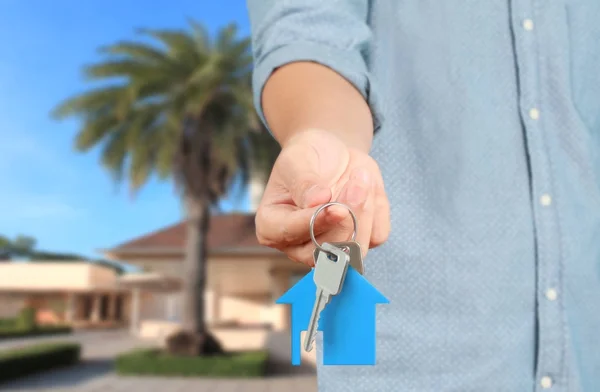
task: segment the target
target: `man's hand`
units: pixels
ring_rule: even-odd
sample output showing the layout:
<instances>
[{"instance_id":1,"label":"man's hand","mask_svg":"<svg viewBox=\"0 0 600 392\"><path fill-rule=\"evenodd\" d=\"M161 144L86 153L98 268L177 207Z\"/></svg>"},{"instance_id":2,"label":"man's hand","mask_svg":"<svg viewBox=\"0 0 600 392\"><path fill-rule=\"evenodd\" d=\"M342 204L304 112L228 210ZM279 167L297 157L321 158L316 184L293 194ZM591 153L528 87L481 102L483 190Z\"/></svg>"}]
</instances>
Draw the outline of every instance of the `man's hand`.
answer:
<instances>
[{"instance_id":1,"label":"man's hand","mask_svg":"<svg viewBox=\"0 0 600 392\"><path fill-rule=\"evenodd\" d=\"M314 212L321 205L331 201L338 201L349 206L358 218L357 239L361 246L364 258L368 249L379 245L386 241L390 230L390 209L378 164L365 152L349 146L334 134L326 131L308 130L294 135L286 142L274 166L256 217L257 238L261 244L280 250L293 260L313 266L313 244L310 238L309 223ZM315 235L318 242L346 241L351 237L354 226L348 211L340 206L333 206L320 213L315 222Z\"/></svg>"}]
</instances>

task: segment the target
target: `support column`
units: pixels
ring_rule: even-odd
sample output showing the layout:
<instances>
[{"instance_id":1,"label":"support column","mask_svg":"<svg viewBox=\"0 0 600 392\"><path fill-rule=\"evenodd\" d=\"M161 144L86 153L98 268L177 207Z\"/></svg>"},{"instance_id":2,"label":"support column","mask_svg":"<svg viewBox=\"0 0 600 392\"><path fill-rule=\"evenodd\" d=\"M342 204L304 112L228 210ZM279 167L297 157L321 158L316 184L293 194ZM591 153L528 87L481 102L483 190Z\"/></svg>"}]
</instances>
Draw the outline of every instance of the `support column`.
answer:
<instances>
[{"instance_id":1,"label":"support column","mask_svg":"<svg viewBox=\"0 0 600 392\"><path fill-rule=\"evenodd\" d=\"M130 326L130 330L132 334L137 335L139 331L138 330L139 326L140 314L140 288L133 288L131 295L131 307Z\"/></svg>"},{"instance_id":2,"label":"support column","mask_svg":"<svg viewBox=\"0 0 600 392\"><path fill-rule=\"evenodd\" d=\"M168 293L167 296L166 317L168 321L175 321L177 318L177 303L178 295L175 293Z\"/></svg>"},{"instance_id":3,"label":"support column","mask_svg":"<svg viewBox=\"0 0 600 392\"><path fill-rule=\"evenodd\" d=\"M66 297L65 312L65 322L69 324L73 323L75 321L77 309L76 306L77 302L76 299L76 294L74 293L67 293Z\"/></svg>"},{"instance_id":4,"label":"support column","mask_svg":"<svg viewBox=\"0 0 600 392\"><path fill-rule=\"evenodd\" d=\"M289 305L275 304L275 301L280 297L288 290L290 283L290 275L289 271L283 270L273 270L271 273L271 291L272 299L271 312L272 316L271 320L274 331L282 331L289 330L290 326L290 310Z\"/></svg>"},{"instance_id":5,"label":"support column","mask_svg":"<svg viewBox=\"0 0 600 392\"><path fill-rule=\"evenodd\" d=\"M108 312L108 320L111 321L116 321L116 307L117 297L118 297L116 293L112 293L109 295Z\"/></svg>"},{"instance_id":6,"label":"support column","mask_svg":"<svg viewBox=\"0 0 600 392\"><path fill-rule=\"evenodd\" d=\"M101 298L102 298L101 294L92 294L92 311L90 317L90 321L93 323L97 323L100 321L101 309Z\"/></svg>"},{"instance_id":7,"label":"support column","mask_svg":"<svg viewBox=\"0 0 600 392\"><path fill-rule=\"evenodd\" d=\"M221 289L219 284L216 284L213 289L212 298L212 323L216 325L220 324L221 318L221 308L222 294Z\"/></svg>"}]
</instances>

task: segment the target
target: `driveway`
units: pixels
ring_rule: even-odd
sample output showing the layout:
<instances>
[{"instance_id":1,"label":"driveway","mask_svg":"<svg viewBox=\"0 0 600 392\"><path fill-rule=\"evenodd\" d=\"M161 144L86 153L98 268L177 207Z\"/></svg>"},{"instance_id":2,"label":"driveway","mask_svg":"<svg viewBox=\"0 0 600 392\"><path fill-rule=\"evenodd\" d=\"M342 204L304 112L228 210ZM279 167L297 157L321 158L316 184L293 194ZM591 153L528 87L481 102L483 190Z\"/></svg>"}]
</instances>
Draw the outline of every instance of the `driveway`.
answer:
<instances>
[{"instance_id":1,"label":"driveway","mask_svg":"<svg viewBox=\"0 0 600 392\"><path fill-rule=\"evenodd\" d=\"M138 340L130 336L127 331L86 331L67 336L32 338L0 342L0 350L28 345L44 341L75 341L82 344L83 352L82 363L73 367L44 373L18 380L14 382L0 385L0 391L25 391L40 392L44 391L113 392L121 391L132 392L184 392L275 392L279 391L294 392L316 392L316 381L314 370L310 368L294 368L282 363L271 365L271 376L258 380L233 380L142 377L120 377L113 372L112 363L115 356L133 348L152 344L152 342Z\"/></svg>"}]
</instances>

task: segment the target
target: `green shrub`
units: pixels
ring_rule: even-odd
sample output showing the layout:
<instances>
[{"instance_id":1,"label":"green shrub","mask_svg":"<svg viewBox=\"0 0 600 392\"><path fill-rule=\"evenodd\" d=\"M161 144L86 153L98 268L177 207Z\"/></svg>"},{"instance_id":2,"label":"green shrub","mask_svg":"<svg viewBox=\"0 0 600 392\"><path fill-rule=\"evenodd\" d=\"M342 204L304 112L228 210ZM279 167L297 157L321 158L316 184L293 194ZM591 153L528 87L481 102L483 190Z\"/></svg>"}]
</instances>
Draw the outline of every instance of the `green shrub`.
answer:
<instances>
[{"instance_id":1,"label":"green shrub","mask_svg":"<svg viewBox=\"0 0 600 392\"><path fill-rule=\"evenodd\" d=\"M63 334L72 332L72 328L70 326L62 325L50 325L46 326L37 324L36 319L36 310L31 307L24 307L21 311L18 317L12 320L6 319L0 322L0 340L22 337L39 336L59 334Z\"/></svg>"},{"instance_id":2,"label":"green shrub","mask_svg":"<svg viewBox=\"0 0 600 392\"><path fill-rule=\"evenodd\" d=\"M37 325L36 322L36 309L29 307L24 307L21 311L18 317L16 326L18 329L27 330L35 329Z\"/></svg>"},{"instance_id":3,"label":"green shrub","mask_svg":"<svg viewBox=\"0 0 600 392\"><path fill-rule=\"evenodd\" d=\"M13 328L16 326L17 320L16 318L3 318L5 319L0 319L0 329L7 328Z\"/></svg>"},{"instance_id":4,"label":"green shrub","mask_svg":"<svg viewBox=\"0 0 600 392\"><path fill-rule=\"evenodd\" d=\"M4 340L13 338L28 337L41 336L61 334L67 334L72 332L72 328L69 326L40 326L36 328L32 329L25 329L16 327L0 327L0 340Z\"/></svg>"},{"instance_id":5,"label":"green shrub","mask_svg":"<svg viewBox=\"0 0 600 392\"><path fill-rule=\"evenodd\" d=\"M80 361L81 348L79 344L71 343L46 343L25 348L3 351L0 352L0 381L4 381L11 380L28 375L45 371L59 367L67 366L75 364Z\"/></svg>"},{"instance_id":6,"label":"green shrub","mask_svg":"<svg viewBox=\"0 0 600 392\"><path fill-rule=\"evenodd\" d=\"M120 355L117 359L115 364L117 373L121 375L144 375L169 376L227 378L246 378L261 377L265 375L268 356L267 352L262 351L226 354L228 355L196 357L176 356L167 354L158 349L141 349Z\"/></svg>"}]
</instances>

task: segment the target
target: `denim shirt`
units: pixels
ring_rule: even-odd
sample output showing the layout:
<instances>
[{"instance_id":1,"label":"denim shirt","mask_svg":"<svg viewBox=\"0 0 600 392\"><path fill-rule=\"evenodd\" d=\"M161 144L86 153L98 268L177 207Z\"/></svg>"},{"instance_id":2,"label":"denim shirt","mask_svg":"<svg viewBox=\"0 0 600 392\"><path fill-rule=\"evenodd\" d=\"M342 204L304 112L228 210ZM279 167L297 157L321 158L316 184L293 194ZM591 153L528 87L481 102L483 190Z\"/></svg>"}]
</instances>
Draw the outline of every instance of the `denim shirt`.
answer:
<instances>
[{"instance_id":1,"label":"denim shirt","mask_svg":"<svg viewBox=\"0 0 600 392\"><path fill-rule=\"evenodd\" d=\"M257 106L264 83L275 68L297 60L315 61L333 69L358 88L371 107L377 126L372 155L380 165L391 202L392 231L388 243L370 252L365 261L365 275L391 302L377 308L377 365L369 367L318 366L318 383L320 392L531 392L600 392L600 0L248 0L255 59L254 87Z\"/></svg>"}]
</instances>

